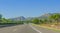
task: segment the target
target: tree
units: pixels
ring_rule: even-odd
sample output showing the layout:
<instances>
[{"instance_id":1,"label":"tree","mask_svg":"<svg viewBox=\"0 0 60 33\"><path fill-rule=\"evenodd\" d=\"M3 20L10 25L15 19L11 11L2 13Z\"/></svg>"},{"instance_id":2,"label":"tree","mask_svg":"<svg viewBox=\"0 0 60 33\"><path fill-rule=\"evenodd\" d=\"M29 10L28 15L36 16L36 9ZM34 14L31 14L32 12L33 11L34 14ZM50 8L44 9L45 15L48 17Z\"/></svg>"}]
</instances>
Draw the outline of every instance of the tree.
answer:
<instances>
[{"instance_id":1,"label":"tree","mask_svg":"<svg viewBox=\"0 0 60 33\"><path fill-rule=\"evenodd\" d=\"M43 22L44 21L40 19L39 21L41 25Z\"/></svg>"},{"instance_id":2,"label":"tree","mask_svg":"<svg viewBox=\"0 0 60 33\"><path fill-rule=\"evenodd\" d=\"M2 16L0 13L0 18L1 20Z\"/></svg>"},{"instance_id":3,"label":"tree","mask_svg":"<svg viewBox=\"0 0 60 33\"><path fill-rule=\"evenodd\" d=\"M0 22L2 22L2 15L0 13Z\"/></svg>"},{"instance_id":4,"label":"tree","mask_svg":"<svg viewBox=\"0 0 60 33\"><path fill-rule=\"evenodd\" d=\"M39 24L39 19L36 18L32 20L33 23L38 24Z\"/></svg>"},{"instance_id":5,"label":"tree","mask_svg":"<svg viewBox=\"0 0 60 33\"><path fill-rule=\"evenodd\" d=\"M58 25L59 22L58 21L60 18L60 14L56 13L56 14L51 15L49 18L56 21Z\"/></svg>"},{"instance_id":6,"label":"tree","mask_svg":"<svg viewBox=\"0 0 60 33\"><path fill-rule=\"evenodd\" d=\"M40 19L40 21L38 21L42 24L43 22L44 24L48 23L47 19Z\"/></svg>"}]
</instances>

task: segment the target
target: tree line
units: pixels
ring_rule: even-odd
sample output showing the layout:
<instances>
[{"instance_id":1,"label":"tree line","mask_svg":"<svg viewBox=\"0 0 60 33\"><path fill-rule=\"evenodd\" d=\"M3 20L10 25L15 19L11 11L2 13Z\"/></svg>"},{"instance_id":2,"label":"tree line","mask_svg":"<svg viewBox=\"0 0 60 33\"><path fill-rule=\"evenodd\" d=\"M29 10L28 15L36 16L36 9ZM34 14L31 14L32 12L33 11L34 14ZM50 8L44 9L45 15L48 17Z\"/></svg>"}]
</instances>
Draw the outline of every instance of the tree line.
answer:
<instances>
[{"instance_id":1,"label":"tree line","mask_svg":"<svg viewBox=\"0 0 60 33\"><path fill-rule=\"evenodd\" d=\"M32 23L39 24L53 24L51 23L59 24L60 22L60 13L54 13L52 14L46 18L44 19L45 18L42 19L36 18L32 20Z\"/></svg>"},{"instance_id":2,"label":"tree line","mask_svg":"<svg viewBox=\"0 0 60 33\"><path fill-rule=\"evenodd\" d=\"M48 16L46 17L48 18L42 18L44 19L40 18L41 19L37 18L34 18L31 20L20 21L19 19L19 21L17 20L14 21L10 19L3 18L2 14L0 14L0 24L18 24L29 23L42 24L54 24L52 23L59 24L60 22L60 13L54 13Z\"/></svg>"},{"instance_id":3,"label":"tree line","mask_svg":"<svg viewBox=\"0 0 60 33\"><path fill-rule=\"evenodd\" d=\"M23 24L23 21L19 21L15 20L16 21L9 19L3 18L2 14L0 14L0 25L3 24Z\"/></svg>"}]
</instances>

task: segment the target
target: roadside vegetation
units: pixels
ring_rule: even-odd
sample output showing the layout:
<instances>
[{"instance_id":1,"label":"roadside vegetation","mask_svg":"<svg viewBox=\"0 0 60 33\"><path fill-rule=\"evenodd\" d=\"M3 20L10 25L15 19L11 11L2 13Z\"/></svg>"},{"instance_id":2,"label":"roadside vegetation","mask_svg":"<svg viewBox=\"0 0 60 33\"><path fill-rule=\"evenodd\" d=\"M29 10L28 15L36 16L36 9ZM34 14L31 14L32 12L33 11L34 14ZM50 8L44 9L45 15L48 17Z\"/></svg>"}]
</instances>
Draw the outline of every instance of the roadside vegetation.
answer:
<instances>
[{"instance_id":1,"label":"roadside vegetation","mask_svg":"<svg viewBox=\"0 0 60 33\"><path fill-rule=\"evenodd\" d=\"M22 20L14 20L3 18L2 14L0 14L0 25L11 24L21 24L28 23L26 24L31 23L33 23L37 25L43 26L51 28L56 28L54 29L60 30L60 13L51 13L49 14L49 13L42 16L38 17L33 17L32 19L28 20L20 21Z\"/></svg>"},{"instance_id":2,"label":"roadside vegetation","mask_svg":"<svg viewBox=\"0 0 60 33\"><path fill-rule=\"evenodd\" d=\"M3 18L2 14L0 14L0 25L12 24L23 24L23 21L19 21L15 20L16 21L9 19Z\"/></svg>"},{"instance_id":3,"label":"roadside vegetation","mask_svg":"<svg viewBox=\"0 0 60 33\"><path fill-rule=\"evenodd\" d=\"M60 13L52 13L51 15L47 16L46 15L46 19L45 17L44 19L45 15L42 20L42 17L41 19L37 18L33 19L32 22L33 23L37 25L38 25L51 28L58 30L60 30Z\"/></svg>"}]
</instances>

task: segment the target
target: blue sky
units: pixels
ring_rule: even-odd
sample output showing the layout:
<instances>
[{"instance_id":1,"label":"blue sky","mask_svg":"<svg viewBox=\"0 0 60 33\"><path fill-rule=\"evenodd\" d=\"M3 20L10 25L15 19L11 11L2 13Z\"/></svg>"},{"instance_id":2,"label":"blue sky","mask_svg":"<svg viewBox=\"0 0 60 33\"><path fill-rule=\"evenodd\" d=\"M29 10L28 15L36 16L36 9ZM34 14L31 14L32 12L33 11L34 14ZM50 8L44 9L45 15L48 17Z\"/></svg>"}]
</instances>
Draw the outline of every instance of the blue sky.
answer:
<instances>
[{"instance_id":1,"label":"blue sky","mask_svg":"<svg viewBox=\"0 0 60 33\"><path fill-rule=\"evenodd\" d=\"M60 0L0 0L0 14L1 14L6 18L10 18L22 16L28 17L32 17L39 16L46 13L60 13Z\"/></svg>"}]
</instances>

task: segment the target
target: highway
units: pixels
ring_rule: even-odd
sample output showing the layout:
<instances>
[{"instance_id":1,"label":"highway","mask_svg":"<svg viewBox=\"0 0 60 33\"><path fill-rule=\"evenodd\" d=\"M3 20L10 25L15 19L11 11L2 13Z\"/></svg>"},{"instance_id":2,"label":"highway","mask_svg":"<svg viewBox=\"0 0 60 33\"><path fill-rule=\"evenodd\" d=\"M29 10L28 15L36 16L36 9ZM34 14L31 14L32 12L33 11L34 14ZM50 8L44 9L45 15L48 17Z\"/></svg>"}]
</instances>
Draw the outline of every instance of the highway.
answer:
<instances>
[{"instance_id":1,"label":"highway","mask_svg":"<svg viewBox=\"0 0 60 33\"><path fill-rule=\"evenodd\" d=\"M24 25L20 25L12 26L8 27L0 28L0 33L39 33L37 32L30 27L29 25L25 24Z\"/></svg>"},{"instance_id":2,"label":"highway","mask_svg":"<svg viewBox=\"0 0 60 33\"><path fill-rule=\"evenodd\" d=\"M38 28L35 26L34 26L27 24L23 24L25 25L21 25L11 26L0 28L0 33L60 33L60 32L54 32L50 30L47 30L42 28Z\"/></svg>"}]
</instances>

